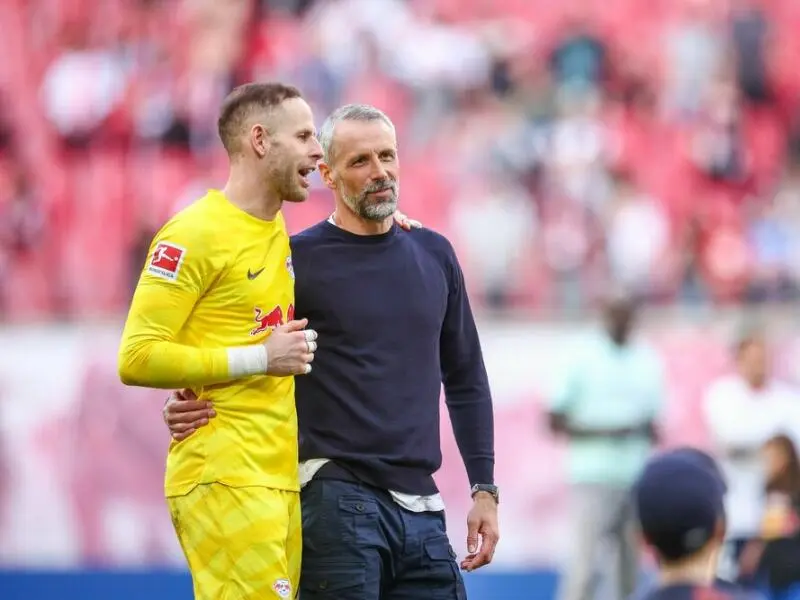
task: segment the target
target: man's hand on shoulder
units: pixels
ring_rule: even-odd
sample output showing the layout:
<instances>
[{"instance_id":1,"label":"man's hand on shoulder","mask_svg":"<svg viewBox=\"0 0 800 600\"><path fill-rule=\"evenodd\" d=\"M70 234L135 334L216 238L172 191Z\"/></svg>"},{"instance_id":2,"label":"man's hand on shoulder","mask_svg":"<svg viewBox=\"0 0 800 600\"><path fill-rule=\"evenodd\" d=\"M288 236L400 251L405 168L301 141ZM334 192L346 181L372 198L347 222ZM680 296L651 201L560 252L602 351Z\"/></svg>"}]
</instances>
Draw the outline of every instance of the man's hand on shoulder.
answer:
<instances>
[{"instance_id":1,"label":"man's hand on shoulder","mask_svg":"<svg viewBox=\"0 0 800 600\"><path fill-rule=\"evenodd\" d=\"M420 222L412 219L409 219L406 215L399 211L396 211L393 216L396 223L403 229L409 231L412 229L421 228L422 226Z\"/></svg>"},{"instance_id":2,"label":"man's hand on shoulder","mask_svg":"<svg viewBox=\"0 0 800 600\"><path fill-rule=\"evenodd\" d=\"M163 409L163 417L172 437L176 441L183 441L201 427L207 425L210 419L216 416L211 402L199 401L194 393L188 389L184 389L172 393L168 398Z\"/></svg>"},{"instance_id":3,"label":"man's hand on shoulder","mask_svg":"<svg viewBox=\"0 0 800 600\"><path fill-rule=\"evenodd\" d=\"M461 563L461 568L469 572L486 565L492 561L499 538L498 511L498 503L494 496L487 492L477 492L473 499L473 506L468 515L467 522L468 528L467 541L468 555Z\"/></svg>"}]
</instances>

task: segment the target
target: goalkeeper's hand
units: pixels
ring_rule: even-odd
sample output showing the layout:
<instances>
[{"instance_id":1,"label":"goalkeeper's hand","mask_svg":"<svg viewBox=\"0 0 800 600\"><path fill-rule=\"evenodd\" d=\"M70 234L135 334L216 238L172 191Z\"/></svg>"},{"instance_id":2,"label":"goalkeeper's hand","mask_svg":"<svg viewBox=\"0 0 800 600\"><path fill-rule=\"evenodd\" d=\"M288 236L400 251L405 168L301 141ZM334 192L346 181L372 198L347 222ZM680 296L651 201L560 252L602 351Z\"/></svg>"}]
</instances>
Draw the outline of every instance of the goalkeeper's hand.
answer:
<instances>
[{"instance_id":1,"label":"goalkeeper's hand","mask_svg":"<svg viewBox=\"0 0 800 600\"><path fill-rule=\"evenodd\" d=\"M274 329L264 343L267 353L267 374L277 376L305 375L312 371L311 363L314 359L314 354L317 348L317 333L313 330L304 328L309 324L307 319L291 321Z\"/></svg>"}]
</instances>

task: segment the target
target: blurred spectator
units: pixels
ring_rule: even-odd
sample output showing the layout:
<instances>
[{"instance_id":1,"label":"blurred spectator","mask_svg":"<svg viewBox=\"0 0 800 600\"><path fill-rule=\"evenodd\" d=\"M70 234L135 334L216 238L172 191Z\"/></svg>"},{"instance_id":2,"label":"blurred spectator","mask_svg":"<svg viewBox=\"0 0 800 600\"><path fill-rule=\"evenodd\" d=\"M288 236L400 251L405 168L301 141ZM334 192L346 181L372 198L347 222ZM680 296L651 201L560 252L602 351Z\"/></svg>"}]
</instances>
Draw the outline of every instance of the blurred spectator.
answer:
<instances>
[{"instance_id":1,"label":"blurred spectator","mask_svg":"<svg viewBox=\"0 0 800 600\"><path fill-rule=\"evenodd\" d=\"M0 172L0 315L2 315L9 301L9 295L14 291L4 282L11 267L25 261L29 254L41 245L41 237L45 223L44 215L34 194L28 178L21 167L13 164L8 173L8 180L4 182Z\"/></svg>"},{"instance_id":2,"label":"blurred spectator","mask_svg":"<svg viewBox=\"0 0 800 600\"><path fill-rule=\"evenodd\" d=\"M109 118L121 100L126 87L128 75L124 58L115 48L92 45L84 28L69 27L65 33L65 48L55 58L48 68L42 83L42 101L46 116L67 146L74 149L84 148L94 140L105 120Z\"/></svg>"},{"instance_id":3,"label":"blurred spectator","mask_svg":"<svg viewBox=\"0 0 800 600\"><path fill-rule=\"evenodd\" d=\"M7 92L0 86L0 156L12 150L14 130L9 111L10 109L8 100L6 96Z\"/></svg>"},{"instance_id":4,"label":"blurred spectator","mask_svg":"<svg viewBox=\"0 0 800 600\"><path fill-rule=\"evenodd\" d=\"M794 164L789 168L773 200L756 207L755 214L748 226L748 237L754 256L754 265L750 280L748 298L754 301L766 301L773 300L782 301L796 299L800 290L797 285L800 280L800 164Z\"/></svg>"},{"instance_id":5,"label":"blurred spectator","mask_svg":"<svg viewBox=\"0 0 800 600\"><path fill-rule=\"evenodd\" d=\"M794 443L790 437L785 435L779 435L768 440L763 449L763 457L766 465L765 512L762 520L761 537L766 540L792 536L800 526L800 516L797 511L800 506L800 462Z\"/></svg>"},{"instance_id":6,"label":"blurred spectator","mask_svg":"<svg viewBox=\"0 0 800 600\"><path fill-rule=\"evenodd\" d=\"M300 16L305 13L314 2L314 0L260 0L263 9L269 13L284 13L296 16Z\"/></svg>"},{"instance_id":7,"label":"blurred spectator","mask_svg":"<svg viewBox=\"0 0 800 600\"><path fill-rule=\"evenodd\" d=\"M705 288L713 300L718 303L735 302L741 295L746 286L752 260L749 247L746 243L741 214L738 207L732 205L727 197L719 197L709 196L700 200L707 202L700 223L698 243L694 250L698 255L695 263L704 282Z\"/></svg>"},{"instance_id":8,"label":"blurred spectator","mask_svg":"<svg viewBox=\"0 0 800 600\"><path fill-rule=\"evenodd\" d=\"M706 105L692 139L691 157L699 171L705 176L712 180L735 185L744 183L750 173L750 157L745 142L742 131L740 98L737 89L731 82L721 79L713 83L709 88Z\"/></svg>"},{"instance_id":9,"label":"blurred spectator","mask_svg":"<svg viewBox=\"0 0 800 600\"><path fill-rule=\"evenodd\" d=\"M702 267L700 263L700 253L702 230L697 218L691 217L686 223L679 241L679 255L678 259L680 272L679 299L682 303L695 304L707 301L708 295L707 287L702 275Z\"/></svg>"},{"instance_id":10,"label":"blurred spectator","mask_svg":"<svg viewBox=\"0 0 800 600\"><path fill-rule=\"evenodd\" d=\"M796 390L774 379L772 374L767 343L764 332L752 327L746 329L739 335L735 348L735 372L724 376L712 383L706 393L704 407L709 432L714 443L728 485L727 508L729 546L722 563L723 575L734 579L738 574L738 564L743 548L760 534L764 503L765 476L761 453L764 445L770 438L784 432L795 436L799 433L800 397Z\"/></svg>"},{"instance_id":11,"label":"blurred spectator","mask_svg":"<svg viewBox=\"0 0 800 600\"><path fill-rule=\"evenodd\" d=\"M744 97L754 103L763 103L771 98L770 84L768 78L767 54L769 50L769 25L766 14L760 4L751 0L734 0L731 18L731 36L734 52L735 66L738 85Z\"/></svg>"},{"instance_id":12,"label":"blurred spectator","mask_svg":"<svg viewBox=\"0 0 800 600\"><path fill-rule=\"evenodd\" d=\"M590 288L585 278L586 271L585 266L589 263L594 244L593 222L585 208L566 198L549 197L542 213L542 250L544 262L551 273L553 286L553 294L551 304L566 311L579 311L585 308L590 298Z\"/></svg>"},{"instance_id":13,"label":"blurred spectator","mask_svg":"<svg viewBox=\"0 0 800 600\"><path fill-rule=\"evenodd\" d=\"M634 592L639 572L639 557L630 492L657 439L656 424L661 416L665 393L662 366L654 351L633 339L635 308L631 298L619 293L608 299L604 310L605 330L585 343L580 354L571 363L563 388L550 402L550 423L553 433L566 436L568 447L567 479L571 487L570 523L574 526L572 557L563 573L560 594L561 600L587 600L593 597L597 559L602 549L604 575L616 576L613 598L627 598Z\"/></svg>"},{"instance_id":14,"label":"blurred spectator","mask_svg":"<svg viewBox=\"0 0 800 600\"><path fill-rule=\"evenodd\" d=\"M649 6L627 0L601 6L581 0L539 6L526 2L366 0L267 0L123 2L33 0L8 9L32 29L18 41L25 60L9 63L0 76L13 94L0 99L0 150L15 138L26 161L42 160L36 176L54 215L73 215L92 195L97 221L62 217L54 227L55 260L63 273L93 245L79 240L94 238L120 256L130 253L136 235L111 235L104 223L137 223L166 213L184 185L182 170L211 171L223 158L214 128L219 101L233 84L244 80L285 79L300 86L320 115L347 101L370 102L391 114L405 152L406 197L426 200L409 207L424 223L455 228L483 202L477 190L494 188L488 172L531 197L537 225L528 238L513 231L503 245L502 255L527 256L531 267L518 271L520 295L509 303L531 310L584 310L612 276L640 289L650 302L790 301L800 288L800 273L795 256L793 202L750 205L745 199L765 196L779 185L791 196L792 178L781 179L784 141L800 140L797 129L767 126L794 120L800 76L791 59L796 19L790 7L754 1L679 0ZM87 294L78 279L56 295L91 312L118 313L122 294ZM288 225L298 230L322 217L318 205L294 207ZM625 169L636 183L636 201L627 201L616 192L612 172ZM114 142L100 181L89 176L99 142ZM502 305L495 282L484 287L476 280L475 304ZM467 176L476 192L431 193ZM166 149L182 155L162 165L157 153ZM458 252L469 253L470 238L460 235ZM652 235L634 238L636 223ZM644 282L645 269L659 276ZM120 194L102 191L110 182ZM65 147L84 152L53 153ZM31 107L42 106L44 119Z\"/></svg>"},{"instance_id":15,"label":"blurred spectator","mask_svg":"<svg viewBox=\"0 0 800 600\"><path fill-rule=\"evenodd\" d=\"M222 101L236 82L236 67L240 60L244 49L241 41L247 30L251 4L248 0L230 0L224 3L212 2L187 3L191 8L188 24L191 33L188 50L188 62L178 81L177 112L190 134L189 140L191 149L196 156L203 158L218 146L216 121Z\"/></svg>"},{"instance_id":16,"label":"blurred spectator","mask_svg":"<svg viewBox=\"0 0 800 600\"><path fill-rule=\"evenodd\" d=\"M355 40L361 51L362 59L357 67L353 69L348 82L341 84L339 104L354 103L367 103L377 107L392 115L393 124L402 131L406 129L410 96L405 88L395 78L386 73L380 61L379 44L372 33L366 33ZM331 102L330 110L336 108Z\"/></svg>"},{"instance_id":17,"label":"blurred spectator","mask_svg":"<svg viewBox=\"0 0 800 600\"><path fill-rule=\"evenodd\" d=\"M519 272L528 268L529 263L521 253L523 249L532 250L531 243L537 236L537 219L532 200L521 186L498 175L489 179L488 186L472 186L463 190L464 196L453 216L453 233L464 249L461 256L471 276L479 282L489 307L501 309L506 307L520 279Z\"/></svg>"},{"instance_id":18,"label":"blurred spectator","mask_svg":"<svg viewBox=\"0 0 800 600\"><path fill-rule=\"evenodd\" d=\"M23 255L35 249L39 243L44 221L43 216L26 174L19 169L11 183L11 190L6 206L2 208L0 239L12 254Z\"/></svg>"},{"instance_id":19,"label":"blurred spectator","mask_svg":"<svg viewBox=\"0 0 800 600\"><path fill-rule=\"evenodd\" d=\"M664 56L666 63L666 106L670 113L678 117L692 117L699 111L708 83L719 74L723 64L725 43L721 29L715 21L712 11L712 3L705 0L681 0L675 3L678 7L676 18L666 29Z\"/></svg>"},{"instance_id":20,"label":"blurred spectator","mask_svg":"<svg viewBox=\"0 0 800 600\"><path fill-rule=\"evenodd\" d=\"M740 566L740 572L759 578L769 589L772 594L781 594L793 585L800 583L800 495L800 462L795 445L789 436L779 435L768 440L763 449L763 457L766 468L765 507L759 540L750 542L743 551Z\"/></svg>"},{"instance_id":21,"label":"blurred spectator","mask_svg":"<svg viewBox=\"0 0 800 600\"><path fill-rule=\"evenodd\" d=\"M595 31L595 23L589 20L580 7L575 7L566 17L560 37L549 58L552 78L561 93L570 96L578 96L588 93L598 93L608 77L608 50L604 41Z\"/></svg>"},{"instance_id":22,"label":"blurred spectator","mask_svg":"<svg viewBox=\"0 0 800 600\"><path fill-rule=\"evenodd\" d=\"M641 297L657 296L656 291L660 287L659 274L670 241L669 222L658 201L641 192L627 174L621 174L616 180L615 197L609 209L606 223L607 249L612 278Z\"/></svg>"},{"instance_id":23,"label":"blurred spectator","mask_svg":"<svg viewBox=\"0 0 800 600\"><path fill-rule=\"evenodd\" d=\"M333 111L340 102L342 87L346 81L342 74L333 69L324 56L319 32L312 30L307 41L295 56L294 64L273 65L265 61L255 65L253 80L266 80L273 76L270 71L277 70L276 79L291 81L303 91L303 95L317 113L328 114ZM366 45L371 44L372 51L364 49L368 59L364 67L365 77L383 77L383 71L378 63L381 58L373 40L365 34L361 41ZM370 103L369 99L360 99L359 102ZM381 103L372 101L373 106Z\"/></svg>"},{"instance_id":24,"label":"blurred spectator","mask_svg":"<svg viewBox=\"0 0 800 600\"><path fill-rule=\"evenodd\" d=\"M132 117L134 131L140 143L145 147L157 141L162 141L169 145L188 148L189 135L184 124L179 122L176 113L176 99L177 87L174 81L173 64L166 48L154 47L150 59L140 74L133 91L133 100Z\"/></svg>"},{"instance_id":25,"label":"blurred spectator","mask_svg":"<svg viewBox=\"0 0 800 600\"><path fill-rule=\"evenodd\" d=\"M578 98L564 98L560 105L560 115L553 121L548 161L555 193L564 195L582 204L589 210L595 213L601 212L608 197L609 181L607 170L609 159L609 134L598 117L600 96L591 95Z\"/></svg>"}]
</instances>

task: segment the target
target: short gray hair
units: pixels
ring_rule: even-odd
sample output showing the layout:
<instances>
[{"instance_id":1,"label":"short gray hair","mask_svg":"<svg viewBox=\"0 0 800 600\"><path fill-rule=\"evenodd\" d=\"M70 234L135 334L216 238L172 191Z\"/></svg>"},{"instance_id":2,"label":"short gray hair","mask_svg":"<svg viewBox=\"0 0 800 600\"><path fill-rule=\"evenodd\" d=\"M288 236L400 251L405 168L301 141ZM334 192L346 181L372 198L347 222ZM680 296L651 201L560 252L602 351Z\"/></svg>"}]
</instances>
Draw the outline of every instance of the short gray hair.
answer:
<instances>
[{"instance_id":1,"label":"short gray hair","mask_svg":"<svg viewBox=\"0 0 800 600\"><path fill-rule=\"evenodd\" d=\"M319 141L323 151L323 161L329 164L333 157L332 148L335 126L342 121L358 121L362 122L377 121L382 121L391 128L394 133L395 128L392 122L384 112L370 105L362 104L347 104L336 109L328 116L319 131Z\"/></svg>"}]
</instances>

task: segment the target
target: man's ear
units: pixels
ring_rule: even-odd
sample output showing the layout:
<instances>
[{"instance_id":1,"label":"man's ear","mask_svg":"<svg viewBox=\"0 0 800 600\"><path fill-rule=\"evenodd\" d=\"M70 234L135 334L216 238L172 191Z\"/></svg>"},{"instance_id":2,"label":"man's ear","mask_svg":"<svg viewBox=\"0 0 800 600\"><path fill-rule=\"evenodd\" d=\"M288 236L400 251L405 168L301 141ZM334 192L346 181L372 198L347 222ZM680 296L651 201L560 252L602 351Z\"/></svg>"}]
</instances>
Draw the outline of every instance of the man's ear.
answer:
<instances>
[{"instance_id":1,"label":"man's ear","mask_svg":"<svg viewBox=\"0 0 800 600\"><path fill-rule=\"evenodd\" d=\"M332 190L336 189L335 188L335 184L331 167L323 161L318 162L318 166L321 178L326 187Z\"/></svg>"},{"instance_id":2,"label":"man's ear","mask_svg":"<svg viewBox=\"0 0 800 600\"><path fill-rule=\"evenodd\" d=\"M265 158L269 144L269 135L266 129L263 125L257 123L253 125L250 131L250 143L253 150L259 158Z\"/></svg>"}]
</instances>

